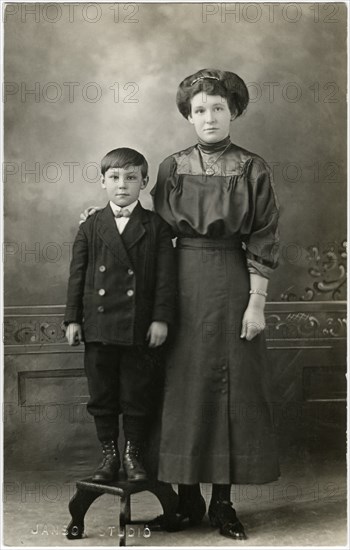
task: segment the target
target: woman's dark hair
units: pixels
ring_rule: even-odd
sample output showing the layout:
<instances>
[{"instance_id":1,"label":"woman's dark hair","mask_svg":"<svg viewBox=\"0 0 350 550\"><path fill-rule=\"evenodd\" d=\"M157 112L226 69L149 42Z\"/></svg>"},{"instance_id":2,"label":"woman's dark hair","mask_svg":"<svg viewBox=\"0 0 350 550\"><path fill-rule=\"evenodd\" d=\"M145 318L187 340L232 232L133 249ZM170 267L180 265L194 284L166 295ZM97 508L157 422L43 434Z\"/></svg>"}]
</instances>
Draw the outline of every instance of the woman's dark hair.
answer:
<instances>
[{"instance_id":1,"label":"woman's dark hair","mask_svg":"<svg viewBox=\"0 0 350 550\"><path fill-rule=\"evenodd\" d=\"M237 74L227 71L212 69L203 69L184 79L179 86L176 97L176 103L181 114L187 119L191 112L191 99L198 93L203 92L209 95L219 95L227 99L228 105L231 113L236 115L236 117L240 116L247 107L249 100L249 95L248 90L244 82Z\"/></svg>"},{"instance_id":2,"label":"woman's dark hair","mask_svg":"<svg viewBox=\"0 0 350 550\"><path fill-rule=\"evenodd\" d=\"M126 168L129 166L141 166L142 177L146 179L148 172L148 164L144 156L136 150L128 148L119 148L111 151L106 154L103 158L101 162L101 172L103 176L109 168Z\"/></svg>"}]
</instances>

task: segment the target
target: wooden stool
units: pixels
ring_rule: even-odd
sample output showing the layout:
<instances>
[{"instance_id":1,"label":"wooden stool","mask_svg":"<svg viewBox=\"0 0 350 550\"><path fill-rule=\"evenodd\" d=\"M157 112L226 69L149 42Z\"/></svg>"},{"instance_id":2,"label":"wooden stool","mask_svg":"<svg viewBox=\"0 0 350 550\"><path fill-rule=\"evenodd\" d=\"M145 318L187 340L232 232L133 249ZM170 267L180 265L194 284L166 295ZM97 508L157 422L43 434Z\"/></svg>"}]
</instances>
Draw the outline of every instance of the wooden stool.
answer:
<instances>
[{"instance_id":1,"label":"wooden stool","mask_svg":"<svg viewBox=\"0 0 350 550\"><path fill-rule=\"evenodd\" d=\"M131 524L148 523L141 520L135 521L131 521L131 510L130 495L145 491L149 491L157 497L162 506L165 518L165 524L170 530L176 519L175 515L178 503L178 496L170 484L157 481L136 482L132 483L127 481L117 481L106 484L92 482L91 478L76 482L77 491L69 502L69 509L72 519L67 528L67 538L71 540L82 538L84 533L84 517L91 504L104 493L120 496L119 528L120 546L126 546L126 524Z\"/></svg>"}]
</instances>

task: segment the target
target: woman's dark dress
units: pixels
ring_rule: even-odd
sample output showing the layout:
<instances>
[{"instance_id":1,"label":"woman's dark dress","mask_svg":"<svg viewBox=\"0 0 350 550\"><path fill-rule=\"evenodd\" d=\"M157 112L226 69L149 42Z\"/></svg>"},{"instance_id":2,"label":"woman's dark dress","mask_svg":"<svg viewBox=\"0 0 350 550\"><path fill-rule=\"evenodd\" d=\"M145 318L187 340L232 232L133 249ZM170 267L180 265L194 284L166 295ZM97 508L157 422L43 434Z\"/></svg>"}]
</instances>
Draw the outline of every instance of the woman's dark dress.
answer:
<instances>
[{"instance_id":1,"label":"woman's dark dress","mask_svg":"<svg viewBox=\"0 0 350 550\"><path fill-rule=\"evenodd\" d=\"M278 237L277 232L278 210L267 165L260 157L238 147L226 141L221 148L206 153L197 145L168 157L160 166L157 183L153 191L155 211L172 227L177 239L179 310L175 338L168 352L161 437L158 478L166 482L192 484L199 482L224 483L261 483L276 480L279 470L274 435L266 345L263 333L249 341L240 338L242 318L249 301L249 270L267 276L276 265ZM205 174L205 167L216 173L210 176ZM212 163L221 151L225 150L215 164Z\"/></svg>"}]
</instances>

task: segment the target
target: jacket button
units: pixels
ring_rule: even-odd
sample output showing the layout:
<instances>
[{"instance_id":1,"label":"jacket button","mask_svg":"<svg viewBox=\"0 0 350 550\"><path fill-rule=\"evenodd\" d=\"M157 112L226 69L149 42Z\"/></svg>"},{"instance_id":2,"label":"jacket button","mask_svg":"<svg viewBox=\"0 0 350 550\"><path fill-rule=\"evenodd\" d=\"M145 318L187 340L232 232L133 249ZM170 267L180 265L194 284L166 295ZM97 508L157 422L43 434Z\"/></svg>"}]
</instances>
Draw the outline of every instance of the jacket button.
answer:
<instances>
[{"instance_id":1,"label":"jacket button","mask_svg":"<svg viewBox=\"0 0 350 550\"><path fill-rule=\"evenodd\" d=\"M226 389L222 389L221 392L222 394L226 394L227 392L227 390Z\"/></svg>"},{"instance_id":2,"label":"jacket button","mask_svg":"<svg viewBox=\"0 0 350 550\"><path fill-rule=\"evenodd\" d=\"M222 378L222 382L225 383L227 382L227 379L226 378Z\"/></svg>"},{"instance_id":3,"label":"jacket button","mask_svg":"<svg viewBox=\"0 0 350 550\"><path fill-rule=\"evenodd\" d=\"M134 275L134 271L130 268L128 270L128 274L130 275Z\"/></svg>"},{"instance_id":4,"label":"jacket button","mask_svg":"<svg viewBox=\"0 0 350 550\"><path fill-rule=\"evenodd\" d=\"M106 271L106 267L104 265L100 265L102 266L99 266L99 271L101 272L105 272Z\"/></svg>"},{"instance_id":5,"label":"jacket button","mask_svg":"<svg viewBox=\"0 0 350 550\"><path fill-rule=\"evenodd\" d=\"M97 309L99 313L103 313L104 311L104 307L102 306L98 306L98 308Z\"/></svg>"},{"instance_id":6,"label":"jacket button","mask_svg":"<svg viewBox=\"0 0 350 550\"><path fill-rule=\"evenodd\" d=\"M227 370L227 366L225 365L223 365L222 368L223 371L226 371Z\"/></svg>"},{"instance_id":7,"label":"jacket button","mask_svg":"<svg viewBox=\"0 0 350 550\"><path fill-rule=\"evenodd\" d=\"M134 295L134 291L131 289L127 291L127 295L130 297Z\"/></svg>"},{"instance_id":8,"label":"jacket button","mask_svg":"<svg viewBox=\"0 0 350 550\"><path fill-rule=\"evenodd\" d=\"M100 296L104 296L106 292L105 289L99 289L98 293Z\"/></svg>"}]
</instances>

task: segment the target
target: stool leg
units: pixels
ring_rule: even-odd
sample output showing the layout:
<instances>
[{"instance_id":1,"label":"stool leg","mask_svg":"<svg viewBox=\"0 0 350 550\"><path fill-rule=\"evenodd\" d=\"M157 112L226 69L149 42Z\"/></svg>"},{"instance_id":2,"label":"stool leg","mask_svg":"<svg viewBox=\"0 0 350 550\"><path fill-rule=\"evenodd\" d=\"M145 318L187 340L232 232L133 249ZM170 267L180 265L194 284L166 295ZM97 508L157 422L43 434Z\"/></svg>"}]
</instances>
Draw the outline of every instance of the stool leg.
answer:
<instances>
[{"instance_id":1,"label":"stool leg","mask_svg":"<svg viewBox=\"0 0 350 550\"><path fill-rule=\"evenodd\" d=\"M174 526L176 526L178 522L176 515L177 510L178 506L178 497L177 493L173 489L171 484L162 482L157 482L148 489L157 497L161 504L163 509L164 515L164 525L167 530L172 531Z\"/></svg>"},{"instance_id":2,"label":"stool leg","mask_svg":"<svg viewBox=\"0 0 350 550\"><path fill-rule=\"evenodd\" d=\"M84 518L86 513L91 505L101 494L90 491L86 491L78 488L76 492L72 498L69 503L69 510L71 514L72 519L67 528L67 532L66 536L69 540L76 539L82 539L84 532Z\"/></svg>"},{"instance_id":3,"label":"stool leg","mask_svg":"<svg viewBox=\"0 0 350 550\"><path fill-rule=\"evenodd\" d=\"M126 494L121 497L120 507L119 522L119 531L120 541L119 546L126 546L126 525L131 519L130 494Z\"/></svg>"}]
</instances>

